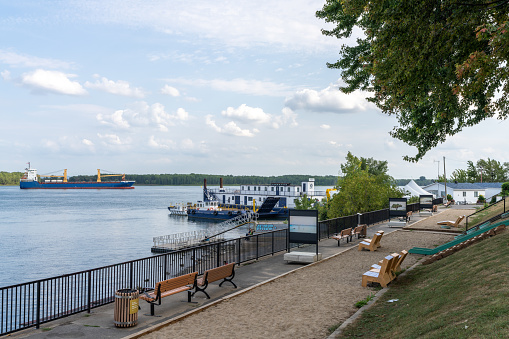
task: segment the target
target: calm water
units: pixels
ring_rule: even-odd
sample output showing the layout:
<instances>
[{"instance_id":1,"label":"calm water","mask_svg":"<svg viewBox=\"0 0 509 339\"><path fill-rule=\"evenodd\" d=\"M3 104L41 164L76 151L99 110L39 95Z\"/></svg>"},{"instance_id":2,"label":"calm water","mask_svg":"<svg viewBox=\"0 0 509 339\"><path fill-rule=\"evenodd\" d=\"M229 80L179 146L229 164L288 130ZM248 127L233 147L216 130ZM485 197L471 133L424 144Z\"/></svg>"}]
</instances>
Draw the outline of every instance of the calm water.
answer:
<instances>
[{"instance_id":1,"label":"calm water","mask_svg":"<svg viewBox=\"0 0 509 339\"><path fill-rule=\"evenodd\" d=\"M171 186L149 187L138 186L133 190L21 190L17 187L0 187L0 287L46 278L150 256L153 237L175 233L205 229L210 223L189 221L184 217L169 217L167 207L170 202L182 202L202 200L202 187L175 187Z\"/></svg>"}]
</instances>

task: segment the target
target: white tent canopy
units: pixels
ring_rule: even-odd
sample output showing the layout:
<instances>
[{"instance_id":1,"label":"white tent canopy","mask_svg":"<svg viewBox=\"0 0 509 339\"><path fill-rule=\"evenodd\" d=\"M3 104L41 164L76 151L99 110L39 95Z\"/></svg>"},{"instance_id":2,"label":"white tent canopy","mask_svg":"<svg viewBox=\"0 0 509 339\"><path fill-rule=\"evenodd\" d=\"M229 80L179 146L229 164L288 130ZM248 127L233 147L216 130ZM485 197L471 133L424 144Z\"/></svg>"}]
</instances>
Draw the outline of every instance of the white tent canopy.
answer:
<instances>
[{"instance_id":1,"label":"white tent canopy","mask_svg":"<svg viewBox=\"0 0 509 339\"><path fill-rule=\"evenodd\" d=\"M410 198L411 196L415 196L419 197L421 195L428 195L432 194L428 192L423 189L418 185L416 184L414 180L410 180L410 182L405 186L403 188L404 191L408 191L410 193L404 196Z\"/></svg>"}]
</instances>

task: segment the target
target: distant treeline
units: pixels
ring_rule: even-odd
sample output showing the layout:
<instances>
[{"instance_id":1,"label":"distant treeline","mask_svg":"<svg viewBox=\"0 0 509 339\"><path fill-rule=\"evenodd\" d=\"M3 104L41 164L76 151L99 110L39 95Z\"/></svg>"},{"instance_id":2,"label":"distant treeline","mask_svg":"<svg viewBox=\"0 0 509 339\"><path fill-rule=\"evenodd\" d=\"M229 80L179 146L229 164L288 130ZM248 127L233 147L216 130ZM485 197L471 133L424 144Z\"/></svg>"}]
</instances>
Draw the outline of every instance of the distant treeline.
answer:
<instances>
[{"instance_id":1,"label":"distant treeline","mask_svg":"<svg viewBox=\"0 0 509 339\"><path fill-rule=\"evenodd\" d=\"M245 176L223 175L197 174L193 173L189 174L126 174L126 180L134 180L136 185L171 185L175 186L182 185L186 185L190 186L197 185L202 186L205 178L208 186L219 186L221 176L222 177L224 186L232 186L246 184L259 184L282 183L288 183L296 185L300 185L301 182L308 181L309 178L314 178L316 186L334 186L337 181L337 177L332 175L326 176L298 175L268 176L270 177L258 176ZM69 178L69 181L96 181L96 176L81 176L74 176ZM103 181L110 180L119 180L119 177L109 177L102 179Z\"/></svg>"},{"instance_id":2,"label":"distant treeline","mask_svg":"<svg viewBox=\"0 0 509 339\"><path fill-rule=\"evenodd\" d=\"M136 181L136 185L186 185L191 186L196 185L203 186L203 179L207 179L207 184L211 186L218 186L222 176L224 186L231 186L247 184L255 184L288 183L297 185L311 178L315 178L315 185L320 186L335 186L339 177L331 175L325 176L301 175L263 176L245 176L223 175L197 174L192 173L190 174L126 174L126 180L132 180ZM22 172L0 172L0 185L19 185L19 180L23 174ZM96 181L96 175L80 175L69 177L68 181ZM414 180L418 185L423 186L431 184L435 181L424 177ZM397 186L405 186L411 179L395 179ZM120 180L120 177L104 177L101 181L115 181Z\"/></svg>"},{"instance_id":3,"label":"distant treeline","mask_svg":"<svg viewBox=\"0 0 509 339\"><path fill-rule=\"evenodd\" d=\"M22 172L2 172L4 171L0 172L0 185L19 185L19 181L23 174Z\"/></svg>"},{"instance_id":4,"label":"distant treeline","mask_svg":"<svg viewBox=\"0 0 509 339\"><path fill-rule=\"evenodd\" d=\"M417 185L422 186L426 186L436 182L436 180L430 179L426 179L426 178L422 176L418 179L413 179L416 183ZM404 186L408 184L412 179L395 179L397 187L398 186Z\"/></svg>"}]
</instances>

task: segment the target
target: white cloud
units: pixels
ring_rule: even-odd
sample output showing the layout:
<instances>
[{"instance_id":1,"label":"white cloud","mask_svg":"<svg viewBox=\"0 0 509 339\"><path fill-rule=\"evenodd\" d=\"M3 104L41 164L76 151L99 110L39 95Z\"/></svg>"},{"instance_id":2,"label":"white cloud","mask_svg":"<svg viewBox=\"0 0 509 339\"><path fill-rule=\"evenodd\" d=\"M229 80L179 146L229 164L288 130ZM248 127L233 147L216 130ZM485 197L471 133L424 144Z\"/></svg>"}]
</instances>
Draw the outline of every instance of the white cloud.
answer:
<instances>
[{"instance_id":1,"label":"white cloud","mask_svg":"<svg viewBox=\"0 0 509 339\"><path fill-rule=\"evenodd\" d=\"M323 124L319 127L321 128L325 130L326 130L330 129L330 125L324 124Z\"/></svg>"},{"instance_id":2,"label":"white cloud","mask_svg":"<svg viewBox=\"0 0 509 339\"><path fill-rule=\"evenodd\" d=\"M69 80L76 75L67 74L57 71L51 71L38 69L36 70L22 75L22 84L27 85L39 92L50 92L69 95L83 95L87 94L86 90L78 82Z\"/></svg>"},{"instance_id":3,"label":"white cloud","mask_svg":"<svg viewBox=\"0 0 509 339\"><path fill-rule=\"evenodd\" d=\"M69 69L74 67L73 63L52 59L43 58L22 54L7 50L0 50L0 63L7 64L12 67L35 68L48 68Z\"/></svg>"},{"instance_id":4,"label":"white cloud","mask_svg":"<svg viewBox=\"0 0 509 339\"><path fill-rule=\"evenodd\" d=\"M294 110L304 110L312 112L350 113L365 111L369 109L377 109L374 105L370 103L365 99L369 94L358 91L356 91L350 94L344 94L339 90L337 85L331 85L320 91L305 89L298 91L291 96L286 98L285 103L286 106Z\"/></svg>"},{"instance_id":5,"label":"white cloud","mask_svg":"<svg viewBox=\"0 0 509 339\"><path fill-rule=\"evenodd\" d=\"M156 139L155 136L150 136L148 143L149 146L153 148L160 149L166 149L166 150L175 148L176 144L175 142L169 139Z\"/></svg>"},{"instance_id":6,"label":"white cloud","mask_svg":"<svg viewBox=\"0 0 509 339\"><path fill-rule=\"evenodd\" d=\"M206 119L206 124L211 127L211 128L217 132L228 135L247 137L253 137L254 135L254 131L252 132L247 129L241 129L235 122L231 121L226 124L222 127L217 126L217 125L213 119L212 121L212 115L208 115L204 118Z\"/></svg>"},{"instance_id":7,"label":"white cloud","mask_svg":"<svg viewBox=\"0 0 509 339\"><path fill-rule=\"evenodd\" d=\"M176 97L180 96L180 93L178 89L174 87L170 86L166 84L161 90L162 95L163 94L166 94L172 96L172 97Z\"/></svg>"},{"instance_id":8,"label":"white cloud","mask_svg":"<svg viewBox=\"0 0 509 339\"><path fill-rule=\"evenodd\" d=\"M127 146L130 144L130 140L131 139L127 138L123 140L117 135L115 134L102 134L98 133L97 136L100 138L104 145L109 146Z\"/></svg>"},{"instance_id":9,"label":"white cloud","mask_svg":"<svg viewBox=\"0 0 509 339\"><path fill-rule=\"evenodd\" d=\"M297 126L296 117L297 116L290 108L283 108L282 115L276 116L266 113L260 108L255 108L242 104L237 108L229 107L221 113L223 117L229 118L242 123L265 125L270 126L275 129L277 129L284 125L290 124L290 126Z\"/></svg>"},{"instance_id":10,"label":"white cloud","mask_svg":"<svg viewBox=\"0 0 509 339\"><path fill-rule=\"evenodd\" d=\"M139 98L143 98L145 95L141 88L131 87L129 82L121 80L116 81L110 80L105 77L101 77L101 78L92 83L88 81L84 84L86 88L96 89L104 91L113 94L119 95Z\"/></svg>"},{"instance_id":11,"label":"white cloud","mask_svg":"<svg viewBox=\"0 0 509 339\"><path fill-rule=\"evenodd\" d=\"M250 107L245 104L243 104L237 108L229 107L221 113L224 116L230 118L238 119L242 121L248 122L263 123L269 123L271 119L271 115L266 113L260 108L256 108Z\"/></svg>"},{"instance_id":12,"label":"white cloud","mask_svg":"<svg viewBox=\"0 0 509 339\"><path fill-rule=\"evenodd\" d=\"M186 111L182 108L178 108L176 113L175 118L178 120L185 121L189 119L189 115L187 111Z\"/></svg>"},{"instance_id":13,"label":"white cloud","mask_svg":"<svg viewBox=\"0 0 509 339\"><path fill-rule=\"evenodd\" d=\"M111 114L98 114L96 117L99 122L103 124L111 125L118 128L124 129L128 129L132 127L154 127L161 131L166 132L170 126L175 126L176 122L189 120L189 113L182 108L177 109L175 114L167 113L164 106L160 103L155 103L151 105L143 101L131 104L131 107L124 110L118 110Z\"/></svg>"},{"instance_id":14,"label":"white cloud","mask_svg":"<svg viewBox=\"0 0 509 339\"><path fill-rule=\"evenodd\" d=\"M234 47L253 48L267 47L276 50L274 46L284 50L303 50L316 53L331 48L337 48L337 41L321 34L321 29L331 25L316 18L315 13L323 6L323 2L296 0L289 6L287 2L276 2L269 0L232 2L228 1L172 1L170 7L167 1L151 1L150 3L133 1L117 1L113 3L99 0L69 2L61 11L65 13L58 16L58 19L69 18L75 20L94 21L102 23L111 23L141 27L148 27L166 34L178 36L186 35L193 36L195 42L208 40L210 44L220 44Z\"/></svg>"},{"instance_id":15,"label":"white cloud","mask_svg":"<svg viewBox=\"0 0 509 339\"><path fill-rule=\"evenodd\" d=\"M251 80L238 78L230 80L220 79L214 79L210 80L202 79L192 79L176 78L174 79L164 79L168 82L178 83L181 84L199 87L208 87L220 91L230 92L263 96L286 96L291 94L293 90L290 86L284 84L280 84L269 81Z\"/></svg>"},{"instance_id":16,"label":"white cloud","mask_svg":"<svg viewBox=\"0 0 509 339\"><path fill-rule=\"evenodd\" d=\"M87 139L83 139L82 142L84 145L89 146L94 146L94 143L91 141Z\"/></svg>"},{"instance_id":17,"label":"white cloud","mask_svg":"<svg viewBox=\"0 0 509 339\"><path fill-rule=\"evenodd\" d=\"M8 81L11 80L11 76L9 71L7 70L5 70L0 73L0 74L4 80Z\"/></svg>"}]
</instances>

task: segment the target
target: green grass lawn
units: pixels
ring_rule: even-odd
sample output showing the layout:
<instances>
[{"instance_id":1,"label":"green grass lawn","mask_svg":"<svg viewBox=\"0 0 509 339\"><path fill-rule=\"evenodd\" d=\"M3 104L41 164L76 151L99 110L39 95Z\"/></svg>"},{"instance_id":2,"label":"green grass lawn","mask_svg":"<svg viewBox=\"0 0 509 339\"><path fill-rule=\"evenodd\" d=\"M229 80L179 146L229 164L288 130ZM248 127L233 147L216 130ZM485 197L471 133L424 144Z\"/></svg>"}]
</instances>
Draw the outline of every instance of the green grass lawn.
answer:
<instances>
[{"instance_id":1,"label":"green grass lawn","mask_svg":"<svg viewBox=\"0 0 509 339\"><path fill-rule=\"evenodd\" d=\"M509 338L509 230L470 246L430 265L416 267L390 284L390 289L368 310L355 322L344 330L341 338L355 338L359 337L374 338L448 338L452 339L463 338ZM390 299L398 299L398 301L390 303Z\"/></svg>"}]
</instances>

